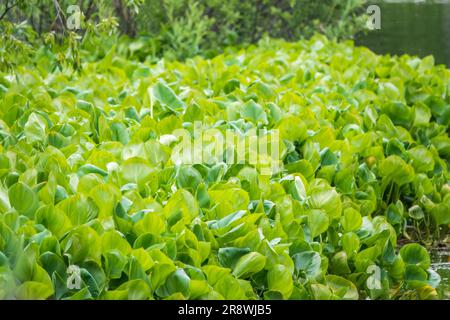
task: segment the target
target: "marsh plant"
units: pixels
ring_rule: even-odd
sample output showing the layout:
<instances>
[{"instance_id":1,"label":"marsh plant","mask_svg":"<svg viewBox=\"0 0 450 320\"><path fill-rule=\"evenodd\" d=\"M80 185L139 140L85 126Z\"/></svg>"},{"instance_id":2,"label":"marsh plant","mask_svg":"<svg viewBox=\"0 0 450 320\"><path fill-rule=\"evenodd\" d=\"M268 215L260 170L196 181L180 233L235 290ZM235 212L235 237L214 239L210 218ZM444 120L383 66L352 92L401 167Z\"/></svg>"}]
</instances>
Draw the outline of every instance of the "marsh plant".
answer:
<instances>
[{"instance_id":1,"label":"marsh plant","mask_svg":"<svg viewBox=\"0 0 450 320\"><path fill-rule=\"evenodd\" d=\"M450 221L450 194L448 164L450 158L449 119L449 69L434 64L433 58L379 56L350 42L336 42L318 34L309 40L292 43L266 38L246 49L234 48L209 60L198 56L185 62L162 60L155 64L134 60L120 54L121 42L109 48L100 60L80 57L84 67L79 71L53 69L53 54L45 49L36 54L36 67L17 66L13 72L0 74L0 299L439 299L440 276L430 267L430 257L424 245L446 243Z\"/></svg>"}]
</instances>

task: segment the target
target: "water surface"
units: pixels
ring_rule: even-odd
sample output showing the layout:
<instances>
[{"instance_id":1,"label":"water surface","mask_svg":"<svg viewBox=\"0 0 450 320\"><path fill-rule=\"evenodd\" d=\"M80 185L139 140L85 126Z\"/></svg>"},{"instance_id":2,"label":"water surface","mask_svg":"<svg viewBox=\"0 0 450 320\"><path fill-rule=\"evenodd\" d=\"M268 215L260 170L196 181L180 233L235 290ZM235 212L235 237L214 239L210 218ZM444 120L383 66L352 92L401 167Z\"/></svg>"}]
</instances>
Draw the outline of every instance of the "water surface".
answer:
<instances>
[{"instance_id":1,"label":"water surface","mask_svg":"<svg viewBox=\"0 0 450 320\"><path fill-rule=\"evenodd\" d=\"M438 249L432 249L430 254L432 262L431 268L439 274L441 278L440 286L437 289L441 299L450 300L450 252L449 248L440 248Z\"/></svg>"},{"instance_id":2,"label":"water surface","mask_svg":"<svg viewBox=\"0 0 450 320\"><path fill-rule=\"evenodd\" d=\"M371 4L375 4L379 6L381 10L381 29L369 31L365 34L361 33L356 36L356 44L366 46L375 52L381 54L395 54L399 55L404 54L416 55L423 57L430 55L434 55L436 63L441 64L446 64L450 69L450 0L406 1L368 1L367 6Z\"/></svg>"}]
</instances>

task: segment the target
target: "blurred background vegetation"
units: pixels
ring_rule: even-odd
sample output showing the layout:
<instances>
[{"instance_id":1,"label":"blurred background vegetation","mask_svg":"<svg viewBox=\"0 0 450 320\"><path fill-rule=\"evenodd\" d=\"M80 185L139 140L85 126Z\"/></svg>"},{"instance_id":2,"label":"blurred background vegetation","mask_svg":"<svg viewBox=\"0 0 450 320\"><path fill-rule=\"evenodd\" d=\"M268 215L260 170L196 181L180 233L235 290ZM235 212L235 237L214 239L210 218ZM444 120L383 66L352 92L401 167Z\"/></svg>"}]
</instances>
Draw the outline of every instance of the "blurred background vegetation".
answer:
<instances>
[{"instance_id":1,"label":"blurred background vegetation","mask_svg":"<svg viewBox=\"0 0 450 320\"><path fill-rule=\"evenodd\" d=\"M112 48L116 48L116 54L123 54L129 58L155 62L161 58L182 60L198 55L209 57L216 55L229 46L242 46L254 43L266 36L294 41L312 36L316 32L322 33L331 38L340 39L350 38L364 28L365 0L225 0L33 0L0 0L0 71L12 70L19 64L32 63L31 59L43 53L54 57L54 68L61 68L67 65L79 70L84 59L93 60L104 57ZM81 29L74 30L67 27L67 23L74 13L66 11L72 4L80 7Z\"/></svg>"}]
</instances>

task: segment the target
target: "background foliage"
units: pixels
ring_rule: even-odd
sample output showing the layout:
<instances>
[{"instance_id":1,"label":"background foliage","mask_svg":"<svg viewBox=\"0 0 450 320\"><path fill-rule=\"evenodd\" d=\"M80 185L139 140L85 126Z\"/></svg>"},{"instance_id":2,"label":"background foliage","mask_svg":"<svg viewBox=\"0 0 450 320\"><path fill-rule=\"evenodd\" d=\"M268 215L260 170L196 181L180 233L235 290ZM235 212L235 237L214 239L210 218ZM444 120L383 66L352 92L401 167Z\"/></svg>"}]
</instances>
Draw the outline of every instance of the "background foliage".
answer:
<instances>
[{"instance_id":1,"label":"background foliage","mask_svg":"<svg viewBox=\"0 0 450 320\"><path fill-rule=\"evenodd\" d=\"M141 60L147 59L154 61L162 57L181 60L198 55L212 56L222 51L225 46L246 45L256 42L265 35L293 40L309 37L315 32L320 32L332 38L349 38L363 27L362 0L326 0L322 1L302 0L268 0L246 1L232 0L228 1L210 0L81 0L76 2L82 13L82 29L77 31L67 30L66 21L68 17L67 8L75 3L70 0L4 0L0 6L0 29L1 35L0 52L1 70L10 69L28 59L35 48L43 46L55 54L56 67L66 63L78 69L80 65L80 48L88 51L90 59L98 59L105 55L105 48L109 49L121 37L127 40L124 53Z\"/></svg>"}]
</instances>

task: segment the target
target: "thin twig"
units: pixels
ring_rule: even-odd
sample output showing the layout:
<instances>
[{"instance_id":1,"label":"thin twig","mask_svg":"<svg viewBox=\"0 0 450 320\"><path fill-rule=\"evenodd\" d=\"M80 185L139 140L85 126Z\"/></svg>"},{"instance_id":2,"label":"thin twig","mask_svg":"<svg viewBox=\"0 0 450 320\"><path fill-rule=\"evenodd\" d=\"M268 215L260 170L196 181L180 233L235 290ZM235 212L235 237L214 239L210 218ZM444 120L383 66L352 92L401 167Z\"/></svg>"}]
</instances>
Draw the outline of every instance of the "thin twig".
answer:
<instances>
[{"instance_id":1,"label":"thin twig","mask_svg":"<svg viewBox=\"0 0 450 320\"><path fill-rule=\"evenodd\" d=\"M88 20L91 16L93 12L94 8L94 2L95 1L91 0L90 1L88 4L87 8L85 12L85 19Z\"/></svg>"},{"instance_id":2,"label":"thin twig","mask_svg":"<svg viewBox=\"0 0 450 320\"><path fill-rule=\"evenodd\" d=\"M62 16L63 16L65 17L59 4L58 0L53 0L53 1L57 16L56 15L56 20L59 20L60 24L64 33L65 30L65 26L64 21ZM62 15L61 17L61 13Z\"/></svg>"},{"instance_id":3,"label":"thin twig","mask_svg":"<svg viewBox=\"0 0 450 320\"><path fill-rule=\"evenodd\" d=\"M9 11L10 10L15 7L18 3L18 0L14 2L10 7L9 4L9 0L6 0L5 9L0 17L0 20L2 20L6 15Z\"/></svg>"}]
</instances>

